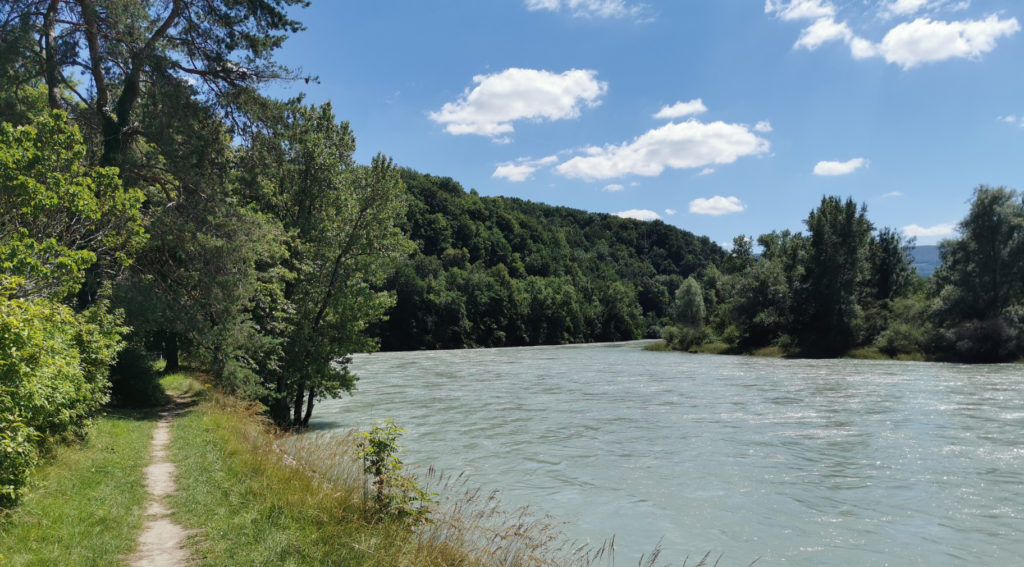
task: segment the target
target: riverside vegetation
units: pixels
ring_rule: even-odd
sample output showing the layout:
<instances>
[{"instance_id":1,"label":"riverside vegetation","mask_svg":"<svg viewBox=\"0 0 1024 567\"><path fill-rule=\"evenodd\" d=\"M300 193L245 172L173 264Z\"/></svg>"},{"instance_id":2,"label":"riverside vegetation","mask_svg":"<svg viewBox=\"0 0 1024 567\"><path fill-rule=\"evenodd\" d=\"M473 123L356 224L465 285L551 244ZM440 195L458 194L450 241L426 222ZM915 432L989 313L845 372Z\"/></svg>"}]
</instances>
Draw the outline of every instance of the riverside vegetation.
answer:
<instances>
[{"instance_id":1,"label":"riverside vegetation","mask_svg":"<svg viewBox=\"0 0 1024 567\"><path fill-rule=\"evenodd\" d=\"M713 352L749 352L797 356L879 356L971 362L1004 362L1024 358L1024 194L1007 188L981 186L975 189L967 216L958 225L959 236L939 243L941 264L930 278L922 278L912 270L909 249L912 245L890 228L876 231L866 216L866 207L834 197L825 197L805 220L809 233L774 232L757 237L763 253L754 255L750 237L736 237L733 249L722 266L712 266L686 280L676 291L671 313L675 323L664 328L663 336L673 349Z\"/></svg>"}]
</instances>

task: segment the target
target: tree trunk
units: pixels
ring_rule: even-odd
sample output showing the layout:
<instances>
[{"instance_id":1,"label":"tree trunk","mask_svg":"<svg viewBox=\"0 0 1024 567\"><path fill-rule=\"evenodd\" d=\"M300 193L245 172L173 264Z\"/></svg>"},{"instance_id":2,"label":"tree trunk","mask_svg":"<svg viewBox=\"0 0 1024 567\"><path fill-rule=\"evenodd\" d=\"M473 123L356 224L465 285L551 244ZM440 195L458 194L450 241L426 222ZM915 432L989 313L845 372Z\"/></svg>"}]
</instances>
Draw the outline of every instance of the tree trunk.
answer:
<instances>
[{"instance_id":1,"label":"tree trunk","mask_svg":"<svg viewBox=\"0 0 1024 567\"><path fill-rule=\"evenodd\" d=\"M48 102L51 109L57 110L62 107L60 93L60 87L57 58L56 22L60 0L50 0L45 14L44 25L45 33L44 40L45 62L45 75L48 97Z\"/></svg>"},{"instance_id":2,"label":"tree trunk","mask_svg":"<svg viewBox=\"0 0 1024 567\"><path fill-rule=\"evenodd\" d=\"M305 388L306 382L305 380L301 380L298 385L295 395L292 417L292 427L298 427L302 425L302 417L303 403L305 400Z\"/></svg>"},{"instance_id":3,"label":"tree trunk","mask_svg":"<svg viewBox=\"0 0 1024 567\"><path fill-rule=\"evenodd\" d=\"M166 332L163 341L163 357L165 361L165 365L164 372L169 374L180 371L178 338L176 333L170 332Z\"/></svg>"},{"instance_id":4,"label":"tree trunk","mask_svg":"<svg viewBox=\"0 0 1024 567\"><path fill-rule=\"evenodd\" d=\"M308 394L308 397L305 414L302 421L302 426L307 427L309 423L314 405L315 397L315 393L313 388L311 388Z\"/></svg>"}]
</instances>

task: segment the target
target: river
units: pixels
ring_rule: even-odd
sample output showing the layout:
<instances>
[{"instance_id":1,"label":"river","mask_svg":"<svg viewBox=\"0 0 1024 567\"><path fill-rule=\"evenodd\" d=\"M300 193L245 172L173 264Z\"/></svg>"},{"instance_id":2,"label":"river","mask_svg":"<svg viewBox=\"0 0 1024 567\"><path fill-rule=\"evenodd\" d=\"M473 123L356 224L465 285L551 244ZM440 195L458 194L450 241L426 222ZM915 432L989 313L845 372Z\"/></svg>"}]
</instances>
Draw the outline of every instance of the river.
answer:
<instances>
[{"instance_id":1,"label":"river","mask_svg":"<svg viewBox=\"0 0 1024 567\"><path fill-rule=\"evenodd\" d=\"M661 541L663 560L679 565L684 555L724 554L721 565L809 565L1024 565L1024 365L975 366L905 362L841 360L791 360L646 351L637 343L356 355L351 366L361 378L355 396L322 403L314 414L314 427L345 430L391 416L405 429L406 462L453 472L467 471L473 483L499 490L507 506L527 505L565 522L564 530L574 538L596 542L615 534L617 564L630 565Z\"/></svg>"}]
</instances>

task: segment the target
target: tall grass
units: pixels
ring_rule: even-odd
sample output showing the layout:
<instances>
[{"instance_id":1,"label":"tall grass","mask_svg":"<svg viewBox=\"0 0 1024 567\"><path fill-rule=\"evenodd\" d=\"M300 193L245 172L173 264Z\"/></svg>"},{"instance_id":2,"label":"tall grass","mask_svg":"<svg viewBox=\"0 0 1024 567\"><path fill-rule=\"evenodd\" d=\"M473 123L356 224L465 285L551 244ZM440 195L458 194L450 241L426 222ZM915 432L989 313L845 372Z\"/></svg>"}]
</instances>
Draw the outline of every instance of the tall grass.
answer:
<instances>
[{"instance_id":1,"label":"tall grass","mask_svg":"<svg viewBox=\"0 0 1024 567\"><path fill-rule=\"evenodd\" d=\"M598 546L574 544L553 521L524 508L504 509L496 493L472 487L462 475L450 476L428 469L417 481L439 499L426 522L396 521L378 513L359 458L356 436L317 432L296 435L275 433L259 414L259 408L214 394L194 411L175 422L171 453L179 468L179 494L171 500L178 521L196 533L188 542L197 565L328 565L410 567L431 566L583 567L615 565L614 539ZM645 567L661 565L657 548L636 564ZM626 558L625 564L633 564L637 558ZM707 565L707 556L697 564Z\"/></svg>"}]
</instances>

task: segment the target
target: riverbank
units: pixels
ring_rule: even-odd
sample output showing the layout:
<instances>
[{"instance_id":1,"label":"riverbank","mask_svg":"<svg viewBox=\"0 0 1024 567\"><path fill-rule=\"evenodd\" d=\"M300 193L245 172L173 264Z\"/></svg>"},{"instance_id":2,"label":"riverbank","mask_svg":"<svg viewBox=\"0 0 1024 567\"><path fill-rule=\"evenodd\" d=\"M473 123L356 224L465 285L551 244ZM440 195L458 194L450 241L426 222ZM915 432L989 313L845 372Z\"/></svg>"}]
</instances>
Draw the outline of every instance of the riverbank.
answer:
<instances>
[{"instance_id":1,"label":"riverbank","mask_svg":"<svg viewBox=\"0 0 1024 567\"><path fill-rule=\"evenodd\" d=\"M750 350L742 350L722 342L714 342L695 345L685 350L672 348L666 341L660 341L644 347L645 350L659 352L687 352L697 354L718 354L741 355L770 358L805 359L820 358L811 356L806 356L796 351L787 350L777 346L768 346ZM835 358L846 358L858 360L908 361L917 362L940 362L963 363L962 361L932 356L924 352L902 353L891 356L883 352L876 347L860 347L849 351L843 355ZM1024 364L1024 358L1021 358L1015 364Z\"/></svg>"},{"instance_id":2,"label":"riverbank","mask_svg":"<svg viewBox=\"0 0 1024 567\"><path fill-rule=\"evenodd\" d=\"M354 437L277 433L262 416L259 407L239 401L207 387L186 374L166 376L161 382L170 395L188 395L198 402L170 422L169 462L177 466L177 492L162 499L171 519L190 535L184 543L193 565L253 565L450 566L520 565L524 566L589 565L602 556L601 549L575 552L561 545L561 535L551 525L519 511L508 513L501 511L493 494L457 493L461 485L451 479L433 478L431 486L451 492L427 523L417 524L381 515L366 491L366 481ZM150 461L150 441L159 419L158 411L107 411L94 422L86 441L59 449L41 469L21 505L0 517L0 564L4 566L65 565L88 566L129 565L143 527L147 497L142 471Z\"/></svg>"}]
</instances>

